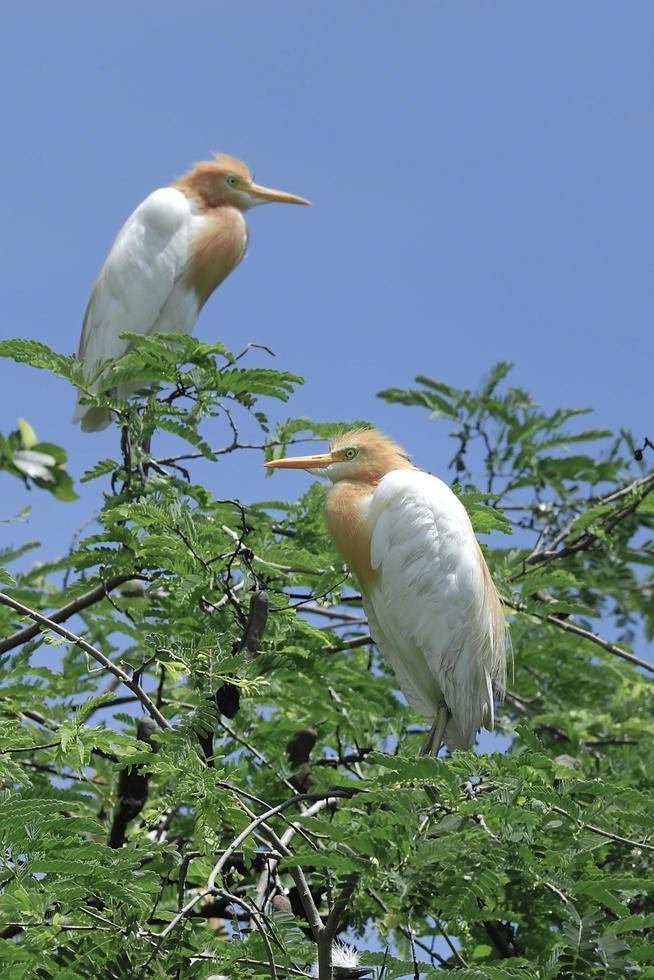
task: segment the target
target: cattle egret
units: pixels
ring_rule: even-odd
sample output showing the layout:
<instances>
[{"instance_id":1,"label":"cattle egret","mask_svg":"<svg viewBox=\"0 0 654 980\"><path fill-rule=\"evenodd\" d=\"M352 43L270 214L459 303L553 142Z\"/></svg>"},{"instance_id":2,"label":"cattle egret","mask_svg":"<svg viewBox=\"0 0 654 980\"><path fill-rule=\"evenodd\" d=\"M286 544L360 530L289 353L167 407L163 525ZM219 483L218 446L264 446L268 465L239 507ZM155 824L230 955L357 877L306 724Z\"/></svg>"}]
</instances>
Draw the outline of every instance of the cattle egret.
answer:
<instances>
[{"instance_id":1,"label":"cattle egret","mask_svg":"<svg viewBox=\"0 0 654 980\"><path fill-rule=\"evenodd\" d=\"M482 724L491 730L494 721L493 686L501 695L505 677L506 628L500 600L464 506L443 481L415 467L396 443L379 431L358 429L339 435L326 454L278 459L265 464L272 468L303 468L315 475L324 475L333 482L326 499L326 522L334 543L359 582L372 637L395 672L399 684L410 705L433 723L422 753L437 755L444 740L450 749L471 747Z\"/></svg>"},{"instance_id":2,"label":"cattle egret","mask_svg":"<svg viewBox=\"0 0 654 980\"><path fill-rule=\"evenodd\" d=\"M127 220L118 235L94 285L85 315L78 354L88 372L101 360L119 358L129 346L119 335L124 331L146 334L157 332L191 333L204 302L245 256L249 234L243 212L254 206L271 202L308 205L304 198L255 184L246 165L240 161L224 154L217 154L214 160L199 163L169 186L155 191L142 202ZM80 404L79 397L74 419L86 432L106 428L110 420L110 412ZM135 389L127 385L118 390L118 396L126 397Z\"/></svg>"}]
</instances>

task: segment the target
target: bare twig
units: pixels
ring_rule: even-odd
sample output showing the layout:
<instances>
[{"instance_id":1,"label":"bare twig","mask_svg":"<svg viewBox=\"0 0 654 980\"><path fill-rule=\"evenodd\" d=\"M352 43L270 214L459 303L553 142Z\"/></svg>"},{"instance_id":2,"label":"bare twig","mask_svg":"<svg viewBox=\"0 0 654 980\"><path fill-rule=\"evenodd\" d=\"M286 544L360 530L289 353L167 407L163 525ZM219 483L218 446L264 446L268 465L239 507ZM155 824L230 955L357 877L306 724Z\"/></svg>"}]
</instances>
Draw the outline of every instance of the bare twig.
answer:
<instances>
[{"instance_id":1,"label":"bare twig","mask_svg":"<svg viewBox=\"0 0 654 980\"><path fill-rule=\"evenodd\" d=\"M605 830L594 825L589 824L582 820L572 816L564 809L552 804L552 810L566 817L577 824L580 828L585 829L613 841L632 847L654 852L654 845L641 841L633 840Z\"/></svg>"},{"instance_id":2,"label":"bare twig","mask_svg":"<svg viewBox=\"0 0 654 980\"><path fill-rule=\"evenodd\" d=\"M241 736L220 716L216 722L232 739L240 744L244 747L265 766L270 769L279 780L296 795L297 791L291 782L278 772L269 760L253 745Z\"/></svg>"},{"instance_id":3,"label":"bare twig","mask_svg":"<svg viewBox=\"0 0 654 980\"><path fill-rule=\"evenodd\" d=\"M312 602L313 596L306 600L308 601L296 604L295 608L302 608L302 611L336 620L341 620L348 623L353 623L366 624L366 617L359 616L337 609L319 606Z\"/></svg>"},{"instance_id":4,"label":"bare twig","mask_svg":"<svg viewBox=\"0 0 654 980\"><path fill-rule=\"evenodd\" d=\"M526 607L523 603L517 602L502 596L501 600L504 605L517 611L551 624L564 631L576 635L593 643L607 652L625 661L650 672L654 673L654 664L648 662L639 658L613 643L596 634L577 625L552 614L543 614Z\"/></svg>"},{"instance_id":5,"label":"bare twig","mask_svg":"<svg viewBox=\"0 0 654 980\"><path fill-rule=\"evenodd\" d=\"M592 548L600 539L591 529L584 530L567 544L563 544L574 532L574 525L578 519L577 515L554 537L547 548L541 548L540 540L532 551L523 561L523 568L510 577L510 580L518 579L526 573L526 566L548 563ZM654 474L650 473L644 477L640 478L618 491L589 501L591 505L604 505L617 502L625 497L637 494L626 504L608 515L603 525L604 531L610 531L619 523L635 511L646 497L654 490Z\"/></svg>"},{"instance_id":6,"label":"bare twig","mask_svg":"<svg viewBox=\"0 0 654 980\"><path fill-rule=\"evenodd\" d=\"M271 568L288 573L311 574L324 574L326 570L315 569L302 566L292 566L268 561L255 554L248 548L244 548L238 534L231 528L223 524L220 528L238 545L234 554L238 554L243 550L247 551L251 556L251 560L266 567Z\"/></svg>"},{"instance_id":7,"label":"bare twig","mask_svg":"<svg viewBox=\"0 0 654 980\"><path fill-rule=\"evenodd\" d=\"M316 437L307 437L299 439L292 439L285 443L278 441L273 441L257 444L241 443L236 437L232 443L224 447L211 450L212 456L218 456L228 454L238 450L258 450L262 451L268 448L276 447L287 445L300 444L314 442L324 442L324 440ZM182 461L206 458L205 452L187 453L155 459L155 462L161 465L171 465L177 462Z\"/></svg>"},{"instance_id":8,"label":"bare twig","mask_svg":"<svg viewBox=\"0 0 654 980\"><path fill-rule=\"evenodd\" d=\"M68 641L78 646L122 682L139 700L145 709L161 728L171 728L169 723L157 708L148 695L124 670L115 664L99 650L77 635L37 612L26 606L4 593L0 592L0 603L32 619L38 624L58 634Z\"/></svg>"},{"instance_id":9,"label":"bare twig","mask_svg":"<svg viewBox=\"0 0 654 980\"><path fill-rule=\"evenodd\" d=\"M58 739L57 741L15 748L2 748L2 754L13 754L28 753L58 747L60 743Z\"/></svg>"},{"instance_id":10,"label":"bare twig","mask_svg":"<svg viewBox=\"0 0 654 980\"><path fill-rule=\"evenodd\" d=\"M414 980L420 980L420 972L417 959L415 937L413 929L411 925L410 915L408 918L408 930L410 938L410 942L414 969Z\"/></svg>"},{"instance_id":11,"label":"bare twig","mask_svg":"<svg viewBox=\"0 0 654 980\"><path fill-rule=\"evenodd\" d=\"M84 609L95 604L105 598L109 592L134 579L147 580L147 577L137 573L130 573L110 578L49 615L49 620L54 623L62 623ZM39 624L22 629L0 642L0 655L27 642L37 636L40 631Z\"/></svg>"},{"instance_id":12,"label":"bare twig","mask_svg":"<svg viewBox=\"0 0 654 980\"><path fill-rule=\"evenodd\" d=\"M279 862L279 858L272 858L260 875L257 887L255 901L258 907L263 907L270 879L275 875L277 866ZM289 846L293 836L301 830L299 824L293 823L285 830L280 839L285 848ZM330 801L327 799L322 799L315 802L302 813L303 817L308 817L313 816L327 806Z\"/></svg>"},{"instance_id":13,"label":"bare twig","mask_svg":"<svg viewBox=\"0 0 654 980\"><path fill-rule=\"evenodd\" d=\"M169 935L200 901L212 895L225 894L224 889L218 887L216 881L234 853L247 838L260 827L281 857L286 857L292 854L291 850L266 823L270 818L281 813L288 807L303 802L349 797L352 793L348 790L335 790L328 793L316 794L303 794L290 798L258 815L241 803L241 807L251 818L249 825L240 833L222 853L208 878L207 886L199 891L182 907L168 924L156 937L156 942L150 960L154 957ZM293 867L288 870L295 882L309 922L317 939L317 929L322 930L323 926L301 867ZM251 794L223 782L219 784L238 793L242 796L251 797Z\"/></svg>"},{"instance_id":14,"label":"bare twig","mask_svg":"<svg viewBox=\"0 0 654 980\"><path fill-rule=\"evenodd\" d=\"M413 939L414 943L426 953L430 958L432 962L436 961L440 965L444 967L448 965L446 960L414 935ZM391 910L376 892L371 891L370 896L387 916ZM411 940L410 930L406 926L398 925L398 930L404 935L407 940ZM457 952L452 943L451 948L455 956ZM466 966L465 960L460 964ZM438 926L438 920L435 921Z\"/></svg>"},{"instance_id":15,"label":"bare twig","mask_svg":"<svg viewBox=\"0 0 654 980\"><path fill-rule=\"evenodd\" d=\"M374 643L374 641L370 634L365 634L340 642L340 643L323 648L323 653L333 653L348 649L352 649L368 645Z\"/></svg>"}]
</instances>

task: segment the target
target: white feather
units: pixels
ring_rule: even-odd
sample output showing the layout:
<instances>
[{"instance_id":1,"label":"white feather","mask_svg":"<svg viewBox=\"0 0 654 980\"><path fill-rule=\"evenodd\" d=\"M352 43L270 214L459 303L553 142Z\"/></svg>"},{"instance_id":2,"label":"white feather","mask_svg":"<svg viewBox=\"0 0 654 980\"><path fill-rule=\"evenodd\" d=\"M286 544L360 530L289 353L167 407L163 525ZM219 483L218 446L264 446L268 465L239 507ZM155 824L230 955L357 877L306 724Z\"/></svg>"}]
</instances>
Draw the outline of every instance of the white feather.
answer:
<instances>
[{"instance_id":1,"label":"white feather","mask_svg":"<svg viewBox=\"0 0 654 980\"><path fill-rule=\"evenodd\" d=\"M378 585L366 591L364 606L373 636L383 656L391 663L407 700L419 712L433 721L443 696L452 714L445 736L449 748L470 747L482 722L493 724L492 678L500 673L501 650L497 659L492 650L492 627L489 617L480 554L466 510L446 484L432 475L416 470L401 469L388 473L375 488L365 513L371 533L371 565L380 573Z\"/></svg>"},{"instance_id":2,"label":"white feather","mask_svg":"<svg viewBox=\"0 0 654 980\"><path fill-rule=\"evenodd\" d=\"M119 233L102 268L93 290L86 313L79 354L88 373L101 360L118 358L125 352L128 344L118 336L124 331L146 334L162 331L188 333L193 329L199 310L198 297L181 282L189 260L189 244L198 224L203 221L191 200L175 188L162 188L149 195L130 216ZM73 421L83 420L89 409L78 404ZM99 426L91 423L92 427L104 427L101 419Z\"/></svg>"}]
</instances>

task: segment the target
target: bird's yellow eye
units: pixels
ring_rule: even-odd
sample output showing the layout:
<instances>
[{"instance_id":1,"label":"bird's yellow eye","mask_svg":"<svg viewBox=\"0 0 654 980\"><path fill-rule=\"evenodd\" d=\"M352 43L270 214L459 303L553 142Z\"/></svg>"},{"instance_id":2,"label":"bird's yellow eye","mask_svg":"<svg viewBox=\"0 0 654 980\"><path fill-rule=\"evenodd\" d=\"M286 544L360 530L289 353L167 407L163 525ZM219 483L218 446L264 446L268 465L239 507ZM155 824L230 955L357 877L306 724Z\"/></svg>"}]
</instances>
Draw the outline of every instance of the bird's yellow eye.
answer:
<instances>
[{"instance_id":1,"label":"bird's yellow eye","mask_svg":"<svg viewBox=\"0 0 654 980\"><path fill-rule=\"evenodd\" d=\"M232 187L234 187L238 186L238 179L236 176L232 175L228 175L226 179L227 184Z\"/></svg>"},{"instance_id":2,"label":"bird's yellow eye","mask_svg":"<svg viewBox=\"0 0 654 980\"><path fill-rule=\"evenodd\" d=\"M352 447L345 450L345 459L350 460L354 459L358 454L358 450Z\"/></svg>"}]
</instances>

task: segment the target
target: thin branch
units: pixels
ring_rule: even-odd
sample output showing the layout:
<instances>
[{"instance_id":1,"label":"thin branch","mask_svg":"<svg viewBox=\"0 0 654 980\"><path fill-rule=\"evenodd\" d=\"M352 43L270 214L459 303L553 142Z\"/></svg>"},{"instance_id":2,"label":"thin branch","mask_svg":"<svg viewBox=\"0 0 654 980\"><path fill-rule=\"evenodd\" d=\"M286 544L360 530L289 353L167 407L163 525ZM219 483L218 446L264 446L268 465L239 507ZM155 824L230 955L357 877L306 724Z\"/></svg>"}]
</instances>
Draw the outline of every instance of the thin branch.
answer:
<instances>
[{"instance_id":1,"label":"thin branch","mask_svg":"<svg viewBox=\"0 0 654 980\"><path fill-rule=\"evenodd\" d=\"M345 622L363 624L367 623L365 617L358 616L344 611L338 611L332 608L322 607L312 603L313 596L306 603L302 602L296 604L295 608L302 608L302 611L336 620L341 620Z\"/></svg>"},{"instance_id":2,"label":"thin branch","mask_svg":"<svg viewBox=\"0 0 654 980\"><path fill-rule=\"evenodd\" d=\"M264 917L264 913L252 906L247 902L234 894L225 891L224 896L228 901L241 907L249 914L250 918L259 932L265 945L268 956L268 962L271 974L272 980L277 980L278 976L272 948L262 921ZM269 919L265 917L269 924L273 934L272 924ZM275 936L277 944L283 949L282 945Z\"/></svg>"},{"instance_id":3,"label":"thin branch","mask_svg":"<svg viewBox=\"0 0 654 980\"><path fill-rule=\"evenodd\" d=\"M302 868L298 865L289 868L289 872L295 884L298 896L315 939L318 943L323 929L323 924ZM280 853L280 858L291 856L293 852L265 822L261 821L261 831L268 840ZM317 796L325 798L326 794L303 794L301 797L285 801L288 806L302 798L315 800ZM253 818L253 822L258 819L247 807L243 806L244 810ZM327 801L331 798L331 794L327 797Z\"/></svg>"},{"instance_id":4,"label":"thin branch","mask_svg":"<svg viewBox=\"0 0 654 980\"><path fill-rule=\"evenodd\" d=\"M303 794L290 798L258 815L241 803L242 808L251 818L251 822L231 843L223 852L208 878L207 886L199 891L182 907L168 924L156 937L156 944L150 959L154 957L169 935L199 902L211 895L224 894L224 890L215 885L217 879L234 853L247 838L259 828L263 829L282 858L291 856L292 852L266 823L268 819L282 812L289 806L308 800L314 801L318 799L349 798L352 792L346 790L335 790L321 794ZM295 881L312 929L319 927L321 931L323 926L301 868L295 867L288 870ZM223 782L218 784L235 791L240 795L252 796Z\"/></svg>"},{"instance_id":5,"label":"thin branch","mask_svg":"<svg viewBox=\"0 0 654 980\"><path fill-rule=\"evenodd\" d=\"M50 614L49 621L55 623L60 623L65 621L82 610L104 599L109 593L132 579L148 580L146 576L138 573L130 573L113 577L101 583L61 608ZM0 641L0 654L4 654L10 650L22 645L37 636L41 630L37 624L23 629Z\"/></svg>"},{"instance_id":6,"label":"thin branch","mask_svg":"<svg viewBox=\"0 0 654 980\"><path fill-rule=\"evenodd\" d=\"M579 827L590 831L608 839L632 847L654 852L654 845L645 842L633 840L605 830L594 825L589 824L578 818L573 817L564 809L555 805L551 805L552 810L566 817L570 820L578 824Z\"/></svg>"},{"instance_id":7,"label":"thin branch","mask_svg":"<svg viewBox=\"0 0 654 980\"><path fill-rule=\"evenodd\" d=\"M32 619L38 624L58 634L70 642L78 646L117 678L136 696L153 719L163 728L167 729L171 728L169 723L157 708L148 695L124 670L116 665L99 650L77 635L46 617L26 606L4 593L0 592L0 603Z\"/></svg>"},{"instance_id":8,"label":"thin branch","mask_svg":"<svg viewBox=\"0 0 654 980\"><path fill-rule=\"evenodd\" d=\"M447 930L439 918L434 920L436 927L452 952L454 959L459 961L462 966L467 968L468 965L461 954L452 941L449 936Z\"/></svg>"},{"instance_id":9,"label":"thin branch","mask_svg":"<svg viewBox=\"0 0 654 980\"><path fill-rule=\"evenodd\" d=\"M414 942L420 948L429 956L432 962L437 961L443 968L449 965L446 960L423 942L414 936ZM390 914L390 909L376 892L370 890L370 895L373 899L386 915ZM404 935L406 939L410 940L410 933L409 929L401 925L397 925L398 930ZM453 952L457 956L457 951L447 936ZM466 966L468 965L461 959L461 965ZM434 919L435 922L438 926L438 920Z\"/></svg>"},{"instance_id":10,"label":"thin branch","mask_svg":"<svg viewBox=\"0 0 654 980\"><path fill-rule=\"evenodd\" d=\"M307 975L305 971L295 967L283 967L281 968L286 976L301 977L306 979ZM235 962L242 965L257 967L265 967L270 965L264 961L256 960L245 958L247 959L239 959ZM216 953L200 953L193 955L193 961L199 961L204 960L214 962L216 961Z\"/></svg>"},{"instance_id":11,"label":"thin branch","mask_svg":"<svg viewBox=\"0 0 654 980\"><path fill-rule=\"evenodd\" d=\"M374 643L374 641L370 634L364 634L331 646L324 647L322 652L327 653L333 653L348 649L352 649L368 645Z\"/></svg>"},{"instance_id":12,"label":"thin branch","mask_svg":"<svg viewBox=\"0 0 654 980\"><path fill-rule=\"evenodd\" d=\"M273 441L265 443L255 444L241 443L236 438L227 446L220 448L211 450L212 456L218 456L228 454L238 450L258 450L262 451L268 448L297 444L316 442L324 442L324 440L317 437L307 437L299 439L292 439L287 442ZM173 464L177 462L182 461L207 458L205 453L199 452L187 453L160 458L153 461L164 466Z\"/></svg>"},{"instance_id":13,"label":"thin branch","mask_svg":"<svg viewBox=\"0 0 654 980\"><path fill-rule=\"evenodd\" d=\"M325 570L309 568L305 566L291 566L268 561L253 553L251 549L243 545L241 539L237 533L227 525L223 524L221 528L237 545L235 552L236 555L243 551L247 553L251 556L251 560L266 567L271 568L287 573L310 574L320 575L325 574ZM220 555L221 558L226 556Z\"/></svg>"},{"instance_id":14,"label":"thin branch","mask_svg":"<svg viewBox=\"0 0 654 980\"><path fill-rule=\"evenodd\" d=\"M279 772L275 768L265 756L253 745L235 732L235 730L221 717L217 717L216 722L232 739L240 744L244 747L265 766L270 769L279 780L292 792L296 795L297 791L290 781Z\"/></svg>"},{"instance_id":15,"label":"thin branch","mask_svg":"<svg viewBox=\"0 0 654 980\"><path fill-rule=\"evenodd\" d=\"M578 519L577 515L562 529L550 543L549 548L542 549L539 542L524 560L522 570L510 577L512 581L525 574L527 565L536 565L551 562L592 548L600 539L590 530L584 530L569 543L560 548L564 541L573 533L574 525ZM608 532L628 516L635 512L644 499L654 490L654 474L650 473L644 477L640 478L618 491L589 501L592 506L610 504L641 491L639 495L606 517L603 529Z\"/></svg>"},{"instance_id":16,"label":"thin branch","mask_svg":"<svg viewBox=\"0 0 654 980\"><path fill-rule=\"evenodd\" d=\"M13 748L2 748L2 754L15 754L35 752L46 749L55 748L60 745L60 741L58 740L54 742L38 744L25 747Z\"/></svg>"},{"instance_id":17,"label":"thin branch","mask_svg":"<svg viewBox=\"0 0 654 980\"><path fill-rule=\"evenodd\" d=\"M526 607L523 603L513 601L502 596L501 600L504 605L517 611L551 624L562 630L573 634L589 641L611 654L642 669L654 673L654 664L650 663L635 656L617 645L590 631L571 622L567 619L562 619L552 614L543 614Z\"/></svg>"},{"instance_id":18,"label":"thin branch","mask_svg":"<svg viewBox=\"0 0 654 980\"><path fill-rule=\"evenodd\" d=\"M258 907L263 907L270 879L275 875L279 859L274 857L268 863L260 875L256 890L255 903ZM293 823L284 831L280 839L284 846L288 847L294 835L302 830L299 824ZM303 812L302 816L306 818L313 816L327 806L329 801L328 799L323 799L315 802Z\"/></svg>"},{"instance_id":19,"label":"thin branch","mask_svg":"<svg viewBox=\"0 0 654 980\"><path fill-rule=\"evenodd\" d=\"M325 793L313 793L299 794L290 798L258 815L253 815L251 822L228 847L213 869L208 880L208 886L213 889L217 877L221 872L226 862L233 852L259 827L275 816L281 813L290 806L297 805L302 802L334 799L339 798L351 798L351 790L331 790ZM286 856L290 856L290 851L275 834L276 842L274 846L282 849ZM268 827L268 832L274 834Z\"/></svg>"}]
</instances>

